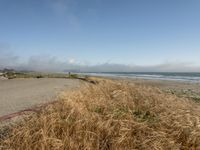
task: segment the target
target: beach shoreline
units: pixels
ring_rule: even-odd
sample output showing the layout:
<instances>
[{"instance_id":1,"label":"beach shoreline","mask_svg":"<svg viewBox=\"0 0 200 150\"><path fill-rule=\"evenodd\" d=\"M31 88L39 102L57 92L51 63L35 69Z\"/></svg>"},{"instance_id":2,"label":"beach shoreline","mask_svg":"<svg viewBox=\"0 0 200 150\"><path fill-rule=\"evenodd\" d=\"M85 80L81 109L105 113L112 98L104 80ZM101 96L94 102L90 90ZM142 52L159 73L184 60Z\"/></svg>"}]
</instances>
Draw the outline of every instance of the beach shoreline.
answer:
<instances>
[{"instance_id":1,"label":"beach shoreline","mask_svg":"<svg viewBox=\"0 0 200 150\"><path fill-rule=\"evenodd\" d=\"M142 79L124 78L119 78L113 77L115 78L109 77L104 77L106 78L114 80L124 81L130 83L130 84L134 84L138 85L147 86L155 88L157 88L162 91L171 94L173 94L179 97L187 98L196 102L200 102L200 83L189 82L185 81L178 81L162 80L146 79Z\"/></svg>"},{"instance_id":2,"label":"beach shoreline","mask_svg":"<svg viewBox=\"0 0 200 150\"><path fill-rule=\"evenodd\" d=\"M6 80L1 80L0 83L1 104L1 108L0 115L5 115L26 109L38 104L46 103L55 100L56 96L64 90L66 91L74 88L79 86L80 84L79 80L67 79L50 79L46 78L40 79L32 79L34 78L26 79L22 79L18 79ZM188 98L197 102L200 102L200 83L194 83L175 81L158 80L146 79L136 79L112 77L94 76L90 79L101 80L105 79L112 80L119 82L123 81L130 84L134 84L142 86L147 86L159 89L167 93L177 95L175 96L181 97Z\"/></svg>"}]
</instances>

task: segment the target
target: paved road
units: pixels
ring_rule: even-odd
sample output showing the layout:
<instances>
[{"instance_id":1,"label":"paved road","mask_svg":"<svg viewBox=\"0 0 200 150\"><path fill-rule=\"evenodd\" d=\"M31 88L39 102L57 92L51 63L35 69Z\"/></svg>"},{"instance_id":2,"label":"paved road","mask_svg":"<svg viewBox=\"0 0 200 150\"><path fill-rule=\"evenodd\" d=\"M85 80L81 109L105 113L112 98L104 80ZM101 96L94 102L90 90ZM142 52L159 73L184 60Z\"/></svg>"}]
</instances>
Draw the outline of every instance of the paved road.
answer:
<instances>
[{"instance_id":1,"label":"paved road","mask_svg":"<svg viewBox=\"0 0 200 150\"><path fill-rule=\"evenodd\" d=\"M0 116L6 115L14 112L29 108L34 105L43 103L51 101L55 98L57 94L63 90L67 90L75 88L79 86L79 81L77 80L65 79L50 79L44 78L42 79L20 79L4 80L0 80Z\"/></svg>"}]
</instances>

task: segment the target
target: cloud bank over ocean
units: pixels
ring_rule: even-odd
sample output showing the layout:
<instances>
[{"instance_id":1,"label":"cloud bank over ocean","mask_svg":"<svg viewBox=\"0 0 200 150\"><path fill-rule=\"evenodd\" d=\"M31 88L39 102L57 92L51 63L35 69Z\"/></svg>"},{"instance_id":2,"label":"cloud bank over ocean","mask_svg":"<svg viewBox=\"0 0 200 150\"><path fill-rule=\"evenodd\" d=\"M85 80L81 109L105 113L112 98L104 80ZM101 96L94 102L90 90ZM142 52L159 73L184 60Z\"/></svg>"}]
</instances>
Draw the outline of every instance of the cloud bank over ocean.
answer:
<instances>
[{"instance_id":1,"label":"cloud bank over ocean","mask_svg":"<svg viewBox=\"0 0 200 150\"><path fill-rule=\"evenodd\" d=\"M10 69L23 70L32 71L53 72L73 71L82 72L200 72L200 66L196 65L192 63L180 62L167 62L156 65L147 66L135 65L122 64L112 63L107 63L91 64L86 61L84 62L80 62L74 59L75 58L70 58L65 60L61 60L58 58L53 56L45 55L37 55L29 57L26 61L22 61L20 57L8 52L2 50L2 47L0 47L0 69L8 68Z\"/></svg>"}]
</instances>

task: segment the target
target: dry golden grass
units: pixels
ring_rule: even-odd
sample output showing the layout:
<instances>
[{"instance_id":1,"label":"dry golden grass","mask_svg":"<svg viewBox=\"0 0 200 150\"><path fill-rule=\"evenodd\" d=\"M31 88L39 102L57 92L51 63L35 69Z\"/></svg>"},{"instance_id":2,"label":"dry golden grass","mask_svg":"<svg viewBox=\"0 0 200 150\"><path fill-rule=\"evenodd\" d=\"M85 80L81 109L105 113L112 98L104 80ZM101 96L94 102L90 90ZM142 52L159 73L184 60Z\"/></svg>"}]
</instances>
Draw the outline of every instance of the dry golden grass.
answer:
<instances>
[{"instance_id":1,"label":"dry golden grass","mask_svg":"<svg viewBox=\"0 0 200 150\"><path fill-rule=\"evenodd\" d=\"M9 137L1 141L1 149L20 150L74 150L78 149L87 150L111 150L120 149L163 150L196 149L200 149L200 106L186 99L180 99L173 95L167 94L152 88L143 86L129 85L128 83L124 82L101 81L98 85L86 85L78 91L63 93L60 100L57 104L50 105L41 112L30 117L24 122L12 129Z\"/></svg>"}]
</instances>

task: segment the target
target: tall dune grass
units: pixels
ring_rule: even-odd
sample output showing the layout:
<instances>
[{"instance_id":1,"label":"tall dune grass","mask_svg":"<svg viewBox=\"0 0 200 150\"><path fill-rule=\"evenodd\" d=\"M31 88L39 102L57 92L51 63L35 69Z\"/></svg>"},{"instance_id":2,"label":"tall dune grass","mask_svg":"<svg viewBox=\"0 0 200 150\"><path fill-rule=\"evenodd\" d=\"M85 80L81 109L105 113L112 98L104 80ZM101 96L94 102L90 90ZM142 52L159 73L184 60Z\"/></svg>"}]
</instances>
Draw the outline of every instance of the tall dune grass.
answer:
<instances>
[{"instance_id":1,"label":"tall dune grass","mask_svg":"<svg viewBox=\"0 0 200 150\"><path fill-rule=\"evenodd\" d=\"M78 149L83 150L111 150L120 149L159 150L200 149L200 106L186 99L180 99L173 95L167 94L153 88L142 86L130 85L125 82L102 81L97 85L85 85L81 90L63 93L60 97L60 99L57 104L50 105L39 113L28 118L23 122L11 130L10 136L1 141L1 149L34 150L74 150Z\"/></svg>"}]
</instances>

